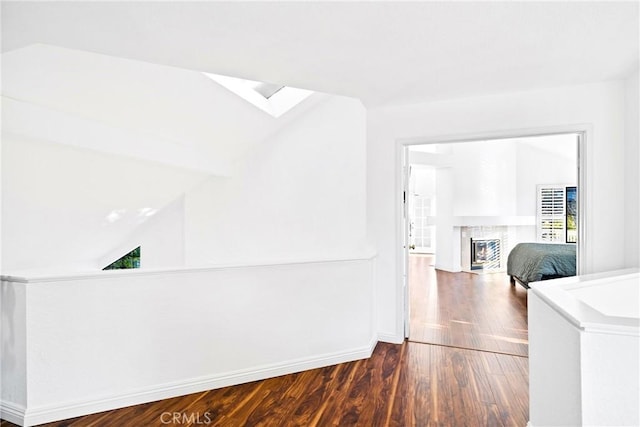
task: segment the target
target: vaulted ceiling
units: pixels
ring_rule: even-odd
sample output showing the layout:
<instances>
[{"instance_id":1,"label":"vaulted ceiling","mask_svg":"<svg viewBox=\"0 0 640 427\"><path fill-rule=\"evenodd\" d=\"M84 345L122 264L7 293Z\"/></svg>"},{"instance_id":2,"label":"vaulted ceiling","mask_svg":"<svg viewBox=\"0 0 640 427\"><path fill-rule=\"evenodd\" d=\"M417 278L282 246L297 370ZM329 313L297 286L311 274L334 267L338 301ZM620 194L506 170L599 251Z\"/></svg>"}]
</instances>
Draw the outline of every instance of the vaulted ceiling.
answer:
<instances>
[{"instance_id":1,"label":"vaulted ceiling","mask_svg":"<svg viewBox=\"0 0 640 427\"><path fill-rule=\"evenodd\" d=\"M638 67L640 7L636 2L113 2L1 2L3 131L34 137L188 167L227 176L234 160L324 99L319 93L278 119L268 116L208 78L202 72L222 74L358 98L371 107L592 82L622 78Z\"/></svg>"},{"instance_id":2,"label":"vaulted ceiling","mask_svg":"<svg viewBox=\"0 0 640 427\"><path fill-rule=\"evenodd\" d=\"M368 106L388 105L591 82L624 77L638 65L639 11L638 2L436 2L146 2L2 2L2 52L41 43L195 70L237 76L359 98Z\"/></svg>"},{"instance_id":3,"label":"vaulted ceiling","mask_svg":"<svg viewBox=\"0 0 640 427\"><path fill-rule=\"evenodd\" d=\"M185 2L179 1L23 2L1 1L2 78L2 130L5 170L13 179L3 181L5 206L16 206L2 220L29 225L28 231L10 226L17 242L25 233L39 237L56 224L54 242L73 236L77 244L67 244L67 249L95 246L84 261L95 259L139 224L141 209L160 209L207 174L230 175L234 160L294 120L304 116L331 95L316 93L277 120L252 106L201 73L209 72L359 98L367 108L624 78L638 67L639 2ZM42 245L34 236L33 243L20 245L26 252L13 254L22 261L39 254L33 248L60 252L59 247ZM122 212L123 218L109 223L112 213ZM64 144L63 149L53 151L51 143ZM21 218L23 211L32 212L33 218Z\"/></svg>"},{"instance_id":4,"label":"vaulted ceiling","mask_svg":"<svg viewBox=\"0 0 640 427\"><path fill-rule=\"evenodd\" d=\"M2 89L3 135L14 134L42 140L185 167L216 175L229 175L235 161L252 147L300 116L327 96L316 93L277 119L255 107L200 72L49 45L35 44L2 54Z\"/></svg>"}]
</instances>

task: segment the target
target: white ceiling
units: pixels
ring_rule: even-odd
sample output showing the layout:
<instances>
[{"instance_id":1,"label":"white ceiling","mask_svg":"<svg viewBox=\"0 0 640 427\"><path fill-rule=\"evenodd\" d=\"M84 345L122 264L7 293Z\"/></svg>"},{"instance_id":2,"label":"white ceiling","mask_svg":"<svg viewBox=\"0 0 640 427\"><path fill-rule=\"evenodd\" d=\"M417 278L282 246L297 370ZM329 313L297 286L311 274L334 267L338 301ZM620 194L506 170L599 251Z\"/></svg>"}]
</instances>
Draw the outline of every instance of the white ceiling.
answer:
<instances>
[{"instance_id":1,"label":"white ceiling","mask_svg":"<svg viewBox=\"0 0 640 427\"><path fill-rule=\"evenodd\" d=\"M9 133L117 154L195 169L218 175L228 175L234 162L252 147L300 116L328 96L316 93L291 111L276 119L258 109L199 72L47 45L37 44L7 52L2 55L2 97L3 135Z\"/></svg>"},{"instance_id":2,"label":"white ceiling","mask_svg":"<svg viewBox=\"0 0 640 427\"><path fill-rule=\"evenodd\" d=\"M8 2L2 1L2 52L42 43L149 62L282 84L359 98L368 106L405 103L591 82L622 78L638 67L639 2L245 2Z\"/></svg>"}]
</instances>

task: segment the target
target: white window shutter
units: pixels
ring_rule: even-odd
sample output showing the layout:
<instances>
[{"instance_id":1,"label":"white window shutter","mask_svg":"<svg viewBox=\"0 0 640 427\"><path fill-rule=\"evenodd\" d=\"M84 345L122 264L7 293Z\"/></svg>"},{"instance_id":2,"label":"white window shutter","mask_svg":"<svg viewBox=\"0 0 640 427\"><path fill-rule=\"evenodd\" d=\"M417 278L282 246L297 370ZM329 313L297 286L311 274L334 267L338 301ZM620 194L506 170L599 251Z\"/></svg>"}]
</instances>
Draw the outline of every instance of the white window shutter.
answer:
<instances>
[{"instance_id":1,"label":"white window shutter","mask_svg":"<svg viewBox=\"0 0 640 427\"><path fill-rule=\"evenodd\" d=\"M537 239L541 242L564 243L566 230L566 204L565 185L538 185L538 192L537 232Z\"/></svg>"}]
</instances>

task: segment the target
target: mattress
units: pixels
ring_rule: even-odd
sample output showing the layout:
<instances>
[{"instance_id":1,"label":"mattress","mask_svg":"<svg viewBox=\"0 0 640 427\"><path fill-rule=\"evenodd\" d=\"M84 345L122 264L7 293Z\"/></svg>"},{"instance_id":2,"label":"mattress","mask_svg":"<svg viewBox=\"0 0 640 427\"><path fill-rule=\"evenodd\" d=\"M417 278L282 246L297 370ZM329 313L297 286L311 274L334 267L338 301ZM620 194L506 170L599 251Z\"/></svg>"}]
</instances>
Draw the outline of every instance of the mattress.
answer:
<instances>
[{"instance_id":1,"label":"mattress","mask_svg":"<svg viewBox=\"0 0 640 427\"><path fill-rule=\"evenodd\" d=\"M561 277L576 276L576 244L570 244L524 243L519 243L513 248L508 257L507 262L507 273L511 276L519 280L523 285L528 286L528 283L543 280Z\"/></svg>"}]
</instances>

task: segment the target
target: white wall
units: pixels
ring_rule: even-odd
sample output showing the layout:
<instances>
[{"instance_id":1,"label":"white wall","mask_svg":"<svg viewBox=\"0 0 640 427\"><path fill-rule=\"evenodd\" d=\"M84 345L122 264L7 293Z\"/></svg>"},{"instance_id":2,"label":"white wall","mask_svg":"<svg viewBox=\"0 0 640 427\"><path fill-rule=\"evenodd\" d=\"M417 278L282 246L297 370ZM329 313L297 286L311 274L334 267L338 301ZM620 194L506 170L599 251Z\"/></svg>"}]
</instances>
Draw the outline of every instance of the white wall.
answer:
<instances>
[{"instance_id":1,"label":"white wall","mask_svg":"<svg viewBox=\"0 0 640 427\"><path fill-rule=\"evenodd\" d=\"M0 373L2 377L2 388L0 388L0 397L3 401L11 403L2 407L2 419L6 419L6 413L12 410L19 411L24 409L27 396L27 386L26 379L27 365L26 361L27 353L26 318L27 314L26 289L19 283L11 283L2 281L0 292L1 303L0 308L1 321L0 325L1 341L0 346L2 361L0 368Z\"/></svg>"},{"instance_id":2,"label":"white wall","mask_svg":"<svg viewBox=\"0 0 640 427\"><path fill-rule=\"evenodd\" d=\"M613 334L598 333L582 334L581 358L582 380L582 392L583 400L582 407L583 421L584 425L601 426L615 425L620 426L640 426L640 363L640 338L637 334L633 337Z\"/></svg>"},{"instance_id":3,"label":"white wall","mask_svg":"<svg viewBox=\"0 0 640 427\"><path fill-rule=\"evenodd\" d=\"M454 144L452 147L454 188L453 215L458 216L508 216L515 215L515 198L517 177L516 158L517 147L513 144L506 143L501 140L481 143L466 143Z\"/></svg>"},{"instance_id":4,"label":"white wall","mask_svg":"<svg viewBox=\"0 0 640 427\"><path fill-rule=\"evenodd\" d=\"M530 426L640 426L640 364L639 297L640 269L628 269L622 271L602 273L591 276L580 276L536 283L528 294L530 404Z\"/></svg>"},{"instance_id":5,"label":"white wall","mask_svg":"<svg viewBox=\"0 0 640 427\"><path fill-rule=\"evenodd\" d=\"M460 267L460 240L459 233L454 232L454 210L456 195L454 191L455 183L455 177L453 168L441 168L436 170L436 201L437 205L436 210L436 255L435 264L436 268L447 271L459 271Z\"/></svg>"},{"instance_id":6,"label":"white wall","mask_svg":"<svg viewBox=\"0 0 640 427\"><path fill-rule=\"evenodd\" d=\"M528 335L532 352L529 369L532 374L529 379L530 401L529 417L532 426L573 425L582 425L581 357L580 334L579 329L564 320L560 314L554 310L535 292L529 292L528 297Z\"/></svg>"},{"instance_id":7,"label":"white wall","mask_svg":"<svg viewBox=\"0 0 640 427\"><path fill-rule=\"evenodd\" d=\"M185 195L185 230L186 260L188 265L202 265L232 262L258 262L285 259L321 259L338 254L360 252L364 249L366 237L365 110L359 101L341 97L331 98L259 145L240 163L232 178L213 177Z\"/></svg>"},{"instance_id":8,"label":"white wall","mask_svg":"<svg viewBox=\"0 0 640 427\"><path fill-rule=\"evenodd\" d=\"M501 141L492 141L479 143L463 143L439 146L440 150L446 150L451 156L451 169L447 172L442 171L439 176L443 179L451 182L438 190L438 194L444 197L441 203L438 203L437 222L437 247L435 267L442 270L454 272L460 271L464 261L462 253L463 247L460 234L461 230L454 218L461 216L513 216L515 211L516 164L516 146Z\"/></svg>"},{"instance_id":9,"label":"white wall","mask_svg":"<svg viewBox=\"0 0 640 427\"><path fill-rule=\"evenodd\" d=\"M541 184L560 184L575 185L577 181L577 135L559 135L553 136L532 138L528 140L517 140L525 143L518 143L517 154L517 187L515 191L516 201L516 215L536 215L537 210L536 201L537 186Z\"/></svg>"},{"instance_id":10,"label":"white wall","mask_svg":"<svg viewBox=\"0 0 640 427\"><path fill-rule=\"evenodd\" d=\"M412 165L410 180L409 185L410 194L415 194L421 197L434 197L436 190L436 171L434 167L428 166L424 167L417 165Z\"/></svg>"},{"instance_id":11,"label":"white wall","mask_svg":"<svg viewBox=\"0 0 640 427\"><path fill-rule=\"evenodd\" d=\"M170 272L112 271L83 276L27 279L27 283L2 282L2 292L6 294L17 288L12 297L15 304L24 310L9 310L7 316L22 323L12 323L16 336L5 356L6 384L2 391L2 409L17 408L2 415L10 420L31 425L281 375L288 373L369 357L376 342L373 324L372 264L369 259L334 260L330 262L174 271ZM25 341L30 350L25 354Z\"/></svg>"},{"instance_id":12,"label":"white wall","mask_svg":"<svg viewBox=\"0 0 640 427\"><path fill-rule=\"evenodd\" d=\"M181 196L149 217L136 228L133 233L100 259L98 266L103 267L110 264L137 247L141 247L140 269L151 269L181 267L185 265L184 252L184 196Z\"/></svg>"},{"instance_id":13,"label":"white wall","mask_svg":"<svg viewBox=\"0 0 640 427\"><path fill-rule=\"evenodd\" d=\"M558 135L533 138L528 139L518 143L517 156L517 186L515 191L517 215L533 216L537 215L537 186L541 184L556 184L577 185L577 141L575 135ZM514 228L516 235L517 242L536 241L536 226L522 226Z\"/></svg>"},{"instance_id":14,"label":"white wall","mask_svg":"<svg viewBox=\"0 0 640 427\"><path fill-rule=\"evenodd\" d=\"M20 302L29 309L5 311L24 323L14 341L3 347L3 357L14 355L27 364L12 371L1 404L12 420L29 423L43 422L366 357L375 343L372 260L362 256L366 248L366 111L358 100L330 96L260 145L237 163L233 178L204 177L201 173L60 144L12 135L3 155L5 180L12 179L4 192L4 226L11 229L11 235L3 235L4 254L13 274L19 269L32 271L27 277L49 268L72 277L30 280L26 283L3 282L3 291L16 287L30 294ZM142 245L142 270L98 272L93 276L73 276L73 271L101 268L137 245ZM173 272L143 271L147 268L174 266L180 256L187 266L240 263L238 268L205 268ZM20 339L29 342L29 352L21 351ZM251 266L276 259L280 265ZM314 261L283 264L293 259ZM3 308L12 301L3 295Z\"/></svg>"},{"instance_id":15,"label":"white wall","mask_svg":"<svg viewBox=\"0 0 640 427\"><path fill-rule=\"evenodd\" d=\"M322 259L340 254L362 253L366 243L365 109L358 100L319 94L322 99L275 134L256 145L256 149L237 161L233 177L207 176L200 172L8 133L3 134L4 152L3 225L8 232L2 235L4 272L64 272L100 269L142 243L142 268L153 268L189 265L207 265L241 261L250 263L267 260ZM174 201L182 205L166 206ZM184 195L184 201L175 201Z\"/></svg>"},{"instance_id":16,"label":"white wall","mask_svg":"<svg viewBox=\"0 0 640 427\"><path fill-rule=\"evenodd\" d=\"M2 202L3 213L2 264L4 272L35 271L85 271L103 268L102 259L107 253L126 240L136 228L149 219L148 214L161 209L173 201L189 188L204 179L204 174L195 171L44 141L38 141L14 135L3 135L2 171L3 175Z\"/></svg>"},{"instance_id":17,"label":"white wall","mask_svg":"<svg viewBox=\"0 0 640 427\"><path fill-rule=\"evenodd\" d=\"M583 255L587 273L621 268L625 264L618 251L624 244L625 225L624 163L624 83L617 82L576 86L384 108L369 110L367 120L367 187L368 231L377 247L376 278L378 297L379 332L389 340L401 341L403 333L402 312L402 294L400 286L398 249L402 242L397 225L400 201L397 146L399 140L406 138L415 141L451 136L488 135L492 132L534 129L583 124L590 128L587 143L587 193L583 195L586 203L587 239L587 253ZM629 227L638 221L637 217L627 219Z\"/></svg>"},{"instance_id":18,"label":"white wall","mask_svg":"<svg viewBox=\"0 0 640 427\"><path fill-rule=\"evenodd\" d=\"M625 227L625 267L640 266L640 226L638 220L640 216L640 103L639 70L627 78L625 89L625 145L624 152L625 162L624 166L625 174Z\"/></svg>"},{"instance_id":19,"label":"white wall","mask_svg":"<svg viewBox=\"0 0 640 427\"><path fill-rule=\"evenodd\" d=\"M2 390L3 384L3 356L2 345L4 332L0 324L0 390ZM3 271L2 264L2 198L0 194L0 272ZM0 193L2 188L2 139L0 135ZM0 83L2 80L2 57L0 54ZM1 291L0 294L0 307L1 309L4 300ZM0 115L0 130L3 126L3 120L1 112ZM0 10L0 21L2 18L2 13ZM1 319L3 325L5 323L4 319ZM4 310L0 313L1 317Z\"/></svg>"}]
</instances>

